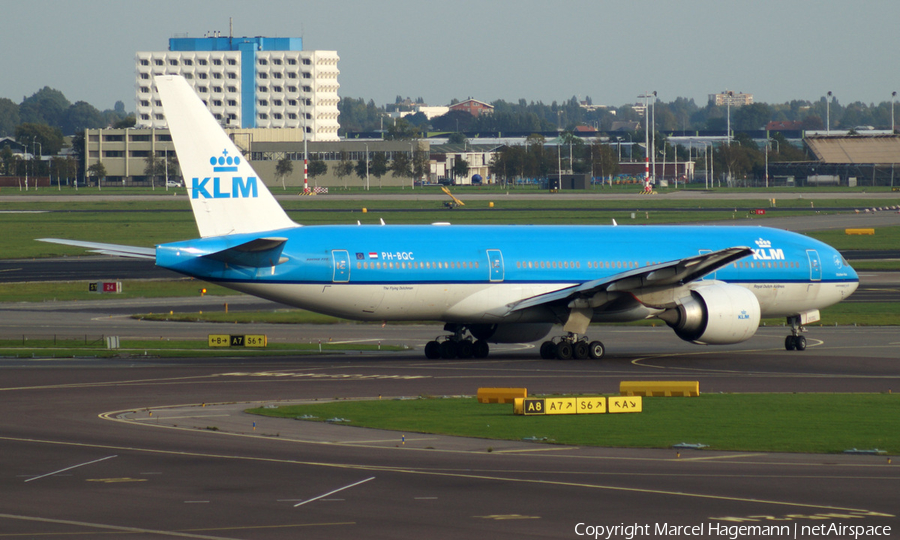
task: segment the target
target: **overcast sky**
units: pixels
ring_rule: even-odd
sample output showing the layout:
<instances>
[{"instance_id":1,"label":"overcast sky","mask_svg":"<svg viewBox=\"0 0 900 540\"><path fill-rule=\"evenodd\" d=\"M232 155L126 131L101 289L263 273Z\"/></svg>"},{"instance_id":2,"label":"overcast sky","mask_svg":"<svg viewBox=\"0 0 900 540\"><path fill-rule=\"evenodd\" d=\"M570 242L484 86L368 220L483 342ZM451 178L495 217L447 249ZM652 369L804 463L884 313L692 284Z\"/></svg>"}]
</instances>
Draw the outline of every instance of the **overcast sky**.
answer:
<instances>
[{"instance_id":1,"label":"overcast sky","mask_svg":"<svg viewBox=\"0 0 900 540\"><path fill-rule=\"evenodd\" d=\"M895 63L900 46L900 0L678 0L577 0L554 2L527 0L473 0L440 2L404 0L207 0L56 0L0 1L0 34L3 45L0 96L18 102L45 86L61 90L71 102L84 100L100 109L112 108L117 99L134 111L134 52L167 50L169 37L180 36L201 37L209 30L228 34L229 16L234 20L234 36L303 37L304 50L336 50L340 56L340 96L375 100L376 104L392 103L397 95L423 98L429 105L445 105L452 99L555 101L590 96L595 104L620 105L635 102L638 94L655 90L663 102L685 96L703 107L709 94L725 90L752 93L757 102L780 103L795 99L817 100L831 90L840 104L889 102L892 91L900 91L900 70Z\"/></svg>"}]
</instances>

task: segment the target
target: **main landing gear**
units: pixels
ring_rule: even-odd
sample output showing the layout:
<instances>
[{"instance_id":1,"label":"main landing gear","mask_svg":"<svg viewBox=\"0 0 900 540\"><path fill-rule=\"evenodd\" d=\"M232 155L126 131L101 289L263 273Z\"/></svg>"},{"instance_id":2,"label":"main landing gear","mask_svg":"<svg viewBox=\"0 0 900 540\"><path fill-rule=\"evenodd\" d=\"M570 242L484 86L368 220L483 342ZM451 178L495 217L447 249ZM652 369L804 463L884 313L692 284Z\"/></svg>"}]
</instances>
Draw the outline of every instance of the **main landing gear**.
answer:
<instances>
[{"instance_id":1,"label":"main landing gear","mask_svg":"<svg viewBox=\"0 0 900 540\"><path fill-rule=\"evenodd\" d=\"M793 317L788 317L787 321L791 326L791 335L785 337L785 349L789 351L795 350L802 351L806 349L807 345L807 339L799 333L807 331L804 327L800 325L800 318L795 316Z\"/></svg>"},{"instance_id":2,"label":"main landing gear","mask_svg":"<svg viewBox=\"0 0 900 540\"><path fill-rule=\"evenodd\" d=\"M474 340L472 336L465 337L466 329L463 325L451 328L445 327L445 330L453 330L454 334L450 336L444 336L428 342L425 347L424 351L427 359L452 359L456 358L463 359L475 358L480 359L487 358L489 354L489 344L483 340Z\"/></svg>"},{"instance_id":3,"label":"main landing gear","mask_svg":"<svg viewBox=\"0 0 900 540\"><path fill-rule=\"evenodd\" d=\"M543 342L540 348L540 354L542 359L550 359L569 360L574 358L579 360L588 359L602 359L605 353L605 348L601 341L593 341L589 342L587 337L583 336L579 339L577 334L570 333L566 336L563 336Z\"/></svg>"}]
</instances>

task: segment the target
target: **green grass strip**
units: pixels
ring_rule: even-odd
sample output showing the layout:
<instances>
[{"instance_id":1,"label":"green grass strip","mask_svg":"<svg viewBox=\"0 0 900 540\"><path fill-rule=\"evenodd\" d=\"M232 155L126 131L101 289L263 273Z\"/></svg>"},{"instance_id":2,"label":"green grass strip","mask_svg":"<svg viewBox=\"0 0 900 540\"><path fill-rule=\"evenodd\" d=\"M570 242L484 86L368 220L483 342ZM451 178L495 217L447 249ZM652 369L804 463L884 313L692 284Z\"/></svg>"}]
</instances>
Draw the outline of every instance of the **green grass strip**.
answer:
<instances>
[{"instance_id":1,"label":"green grass strip","mask_svg":"<svg viewBox=\"0 0 900 540\"><path fill-rule=\"evenodd\" d=\"M202 296L201 289L207 289L206 296L222 296L223 312L224 304L228 302L227 297L242 294L229 289L202 281L187 278L174 280L122 280L122 293L105 293L89 292L89 281L49 282L35 282L0 284L0 298L4 302L34 302L57 301L122 299Z\"/></svg>"},{"instance_id":2,"label":"green grass strip","mask_svg":"<svg viewBox=\"0 0 900 540\"><path fill-rule=\"evenodd\" d=\"M0 358L76 358L83 357L110 358L136 357L175 358L203 358L265 356L285 356L315 354L343 353L357 351L402 351L405 347L349 343L270 343L264 348L240 347L224 347L210 348L206 340L172 340L160 338L159 340L121 340L119 349L107 349L105 339L101 336L88 336L78 339L68 338L34 339L25 336L21 339L12 339L0 340Z\"/></svg>"},{"instance_id":3,"label":"green grass strip","mask_svg":"<svg viewBox=\"0 0 900 540\"><path fill-rule=\"evenodd\" d=\"M471 398L358 401L342 401L265 409L248 409L251 414L295 419L304 415L316 416L321 421L336 417L350 420L347 425L391 430L406 433L424 433L506 440L519 440L534 437L558 444L583 446L665 448L683 442L708 445L711 450L775 452L838 453L848 449L881 449L896 454L900 449L900 396L893 394L706 394L693 398L644 398L643 413L582 415L515 416L512 405L484 405Z\"/></svg>"}]
</instances>

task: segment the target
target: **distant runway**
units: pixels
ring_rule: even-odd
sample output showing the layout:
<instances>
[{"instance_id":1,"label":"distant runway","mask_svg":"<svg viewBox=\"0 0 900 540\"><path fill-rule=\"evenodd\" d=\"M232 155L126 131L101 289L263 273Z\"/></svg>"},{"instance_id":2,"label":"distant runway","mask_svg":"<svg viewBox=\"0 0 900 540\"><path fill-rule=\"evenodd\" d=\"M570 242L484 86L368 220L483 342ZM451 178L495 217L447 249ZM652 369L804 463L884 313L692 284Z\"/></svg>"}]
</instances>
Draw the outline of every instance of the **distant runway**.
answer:
<instances>
[{"instance_id":1,"label":"distant runway","mask_svg":"<svg viewBox=\"0 0 900 540\"><path fill-rule=\"evenodd\" d=\"M795 192L736 191L722 192L715 189L702 190L692 186L689 190L681 189L650 196L655 199L666 200L758 200L762 201L779 200L883 200L886 206L900 204L900 192L820 191L798 188ZM542 198L550 200L608 200L647 201L649 196L639 193L640 189L636 184L634 193L606 192L602 189L592 190L575 190L553 193L532 188L512 187L504 191L493 190L482 193L465 191L464 198L474 200L538 200ZM377 189L342 194L339 187L330 193L316 197L329 200L425 200L444 201L448 198L435 187L427 188L417 188L407 193L383 192ZM0 202L69 202L109 200L110 196L99 193L86 193L77 195L64 193L33 195L0 195ZM187 197L186 192L182 190L175 192L162 192L157 195L149 194L131 195L118 193L113 197L118 201L158 201L164 198ZM307 198L294 192L302 191L302 186L291 186L292 192L279 192L273 189L273 194L277 200L303 200Z\"/></svg>"}]
</instances>

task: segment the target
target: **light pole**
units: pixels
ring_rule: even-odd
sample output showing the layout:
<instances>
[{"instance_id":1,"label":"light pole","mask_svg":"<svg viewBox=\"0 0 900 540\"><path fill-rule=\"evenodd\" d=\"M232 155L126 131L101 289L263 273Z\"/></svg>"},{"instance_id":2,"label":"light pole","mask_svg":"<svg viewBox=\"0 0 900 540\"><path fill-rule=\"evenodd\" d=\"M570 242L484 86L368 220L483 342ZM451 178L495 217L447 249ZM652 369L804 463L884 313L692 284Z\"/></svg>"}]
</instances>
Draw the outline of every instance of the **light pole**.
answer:
<instances>
[{"instance_id":1,"label":"light pole","mask_svg":"<svg viewBox=\"0 0 900 540\"><path fill-rule=\"evenodd\" d=\"M649 169L650 150L649 145L650 145L649 136L649 120L648 101L651 96L648 92L637 97L644 100L645 131L645 173L644 178L645 188L649 183L649 178L650 174Z\"/></svg>"},{"instance_id":2,"label":"light pole","mask_svg":"<svg viewBox=\"0 0 900 540\"><path fill-rule=\"evenodd\" d=\"M368 145L366 142L365 146L366 150L366 189L368 192L369 188L369 166L368 168L369 158Z\"/></svg>"},{"instance_id":3,"label":"light pole","mask_svg":"<svg viewBox=\"0 0 900 540\"><path fill-rule=\"evenodd\" d=\"M40 172L40 157L42 153L42 147L41 143L34 141L34 145L36 145L38 149L38 152L36 157L38 166L38 173ZM39 183L38 178L38 174L35 172L35 190L37 190Z\"/></svg>"},{"instance_id":4,"label":"light pole","mask_svg":"<svg viewBox=\"0 0 900 540\"><path fill-rule=\"evenodd\" d=\"M705 162L708 158L708 164L705 177L706 189L708 190L710 186L710 178L713 174L713 165L714 147L712 141L701 141L704 145L705 155ZM709 151L706 151L706 147L707 143L709 146Z\"/></svg>"},{"instance_id":5,"label":"light pole","mask_svg":"<svg viewBox=\"0 0 900 540\"><path fill-rule=\"evenodd\" d=\"M727 145L731 146L730 145L731 141L730 116L730 107L733 95L733 91L727 91L726 94L727 116Z\"/></svg>"},{"instance_id":6,"label":"light pole","mask_svg":"<svg viewBox=\"0 0 900 540\"><path fill-rule=\"evenodd\" d=\"M830 103L832 96L832 92L828 90L827 94L826 105L826 134L830 134Z\"/></svg>"},{"instance_id":7,"label":"light pole","mask_svg":"<svg viewBox=\"0 0 900 540\"><path fill-rule=\"evenodd\" d=\"M655 152L655 105L657 93L658 92L654 91L652 93L653 99L652 104L651 138L652 156L652 176L655 182L656 169Z\"/></svg>"},{"instance_id":8,"label":"light pole","mask_svg":"<svg viewBox=\"0 0 900 540\"><path fill-rule=\"evenodd\" d=\"M168 148L164 149L164 156L165 178L165 191L168 191L169 180L168 173L168 164L167 149Z\"/></svg>"},{"instance_id":9,"label":"light pole","mask_svg":"<svg viewBox=\"0 0 900 540\"><path fill-rule=\"evenodd\" d=\"M768 171L768 163L769 141L769 132L770 131L766 130L766 135L765 158L765 187L768 188L768 180L769 176Z\"/></svg>"},{"instance_id":10,"label":"light pole","mask_svg":"<svg viewBox=\"0 0 900 540\"><path fill-rule=\"evenodd\" d=\"M674 177L675 189L679 188L677 187L678 178L678 164L677 147L677 143L673 144L674 164L674 171L673 175ZM663 163L663 169L665 172L665 157Z\"/></svg>"},{"instance_id":11,"label":"light pole","mask_svg":"<svg viewBox=\"0 0 900 540\"><path fill-rule=\"evenodd\" d=\"M710 176L710 171L709 162L710 152L706 149L706 145L712 143L704 143L704 156L706 164L705 187L705 189L709 190Z\"/></svg>"},{"instance_id":12,"label":"light pole","mask_svg":"<svg viewBox=\"0 0 900 540\"><path fill-rule=\"evenodd\" d=\"M593 151L593 145L589 145L589 152L591 168L591 174L590 179L592 185L593 182L594 176L594 172Z\"/></svg>"},{"instance_id":13,"label":"light pole","mask_svg":"<svg viewBox=\"0 0 900 540\"><path fill-rule=\"evenodd\" d=\"M892 95L891 106L891 131L893 135L895 131L894 108L894 104L897 93L896 91L893 91L891 95Z\"/></svg>"}]
</instances>

